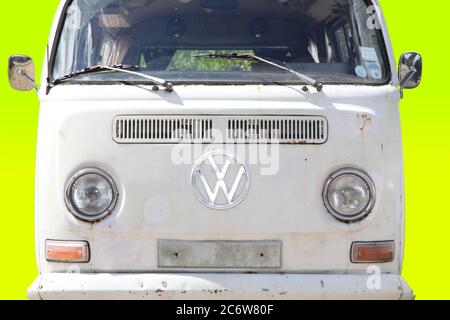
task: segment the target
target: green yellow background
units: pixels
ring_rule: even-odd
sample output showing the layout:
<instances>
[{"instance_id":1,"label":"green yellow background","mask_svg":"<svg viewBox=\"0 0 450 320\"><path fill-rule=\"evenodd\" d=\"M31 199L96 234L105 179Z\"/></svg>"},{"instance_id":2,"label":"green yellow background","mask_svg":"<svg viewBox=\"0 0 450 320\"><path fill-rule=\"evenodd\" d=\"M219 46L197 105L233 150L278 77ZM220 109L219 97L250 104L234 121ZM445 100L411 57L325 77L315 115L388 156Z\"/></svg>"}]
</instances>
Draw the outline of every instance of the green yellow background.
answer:
<instances>
[{"instance_id":1,"label":"green yellow background","mask_svg":"<svg viewBox=\"0 0 450 320\"><path fill-rule=\"evenodd\" d=\"M407 91L401 107L405 160L407 225L405 262L403 275L414 289L418 299L450 299L450 275L448 274L450 261L450 212L449 208L450 154L450 105L448 101L450 93L447 55L450 51L448 36L448 14L450 10L450 1L397 0L380 0L387 20L396 56L406 51L419 51L424 57L424 81L419 89ZM39 104L36 94L16 92L9 88L7 77L7 62L9 55L17 53L31 55L34 59L39 73L52 20L59 0L33 0L11 1L2 1L0 16L0 221L0 299L25 299L26 289L37 275L34 251L34 163Z\"/></svg>"}]
</instances>

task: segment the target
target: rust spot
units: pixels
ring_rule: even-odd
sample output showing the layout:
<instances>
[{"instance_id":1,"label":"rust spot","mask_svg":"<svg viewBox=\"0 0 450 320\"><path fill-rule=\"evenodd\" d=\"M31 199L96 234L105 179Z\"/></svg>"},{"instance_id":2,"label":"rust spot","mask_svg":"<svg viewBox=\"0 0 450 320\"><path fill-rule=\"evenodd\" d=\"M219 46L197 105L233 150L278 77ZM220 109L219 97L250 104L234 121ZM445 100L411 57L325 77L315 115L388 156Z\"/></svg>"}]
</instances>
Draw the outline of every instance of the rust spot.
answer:
<instances>
[{"instance_id":1,"label":"rust spot","mask_svg":"<svg viewBox=\"0 0 450 320\"><path fill-rule=\"evenodd\" d=\"M164 290L160 289L156 289L155 293L160 294L164 292Z\"/></svg>"},{"instance_id":2,"label":"rust spot","mask_svg":"<svg viewBox=\"0 0 450 320\"><path fill-rule=\"evenodd\" d=\"M183 294L186 294L187 292L188 291L184 290L179 293Z\"/></svg>"},{"instance_id":3,"label":"rust spot","mask_svg":"<svg viewBox=\"0 0 450 320\"><path fill-rule=\"evenodd\" d=\"M163 288L167 288L167 286L168 286L166 281L163 281L161 284L161 285Z\"/></svg>"},{"instance_id":4,"label":"rust spot","mask_svg":"<svg viewBox=\"0 0 450 320\"><path fill-rule=\"evenodd\" d=\"M297 142L291 141L285 141L279 143L282 145L304 145L313 144L311 143L307 143L309 142L302 140L304 141L295 141Z\"/></svg>"},{"instance_id":5,"label":"rust spot","mask_svg":"<svg viewBox=\"0 0 450 320\"><path fill-rule=\"evenodd\" d=\"M280 292L279 296L280 295L286 295L288 293L286 292Z\"/></svg>"},{"instance_id":6,"label":"rust spot","mask_svg":"<svg viewBox=\"0 0 450 320\"><path fill-rule=\"evenodd\" d=\"M364 132L365 129L368 124L372 122L372 118L368 115L363 114L363 115L356 114L359 121L361 121L362 125L360 129L361 132Z\"/></svg>"},{"instance_id":7,"label":"rust spot","mask_svg":"<svg viewBox=\"0 0 450 320\"><path fill-rule=\"evenodd\" d=\"M322 279L320 282L322 288L324 288L325 287L324 282Z\"/></svg>"}]
</instances>

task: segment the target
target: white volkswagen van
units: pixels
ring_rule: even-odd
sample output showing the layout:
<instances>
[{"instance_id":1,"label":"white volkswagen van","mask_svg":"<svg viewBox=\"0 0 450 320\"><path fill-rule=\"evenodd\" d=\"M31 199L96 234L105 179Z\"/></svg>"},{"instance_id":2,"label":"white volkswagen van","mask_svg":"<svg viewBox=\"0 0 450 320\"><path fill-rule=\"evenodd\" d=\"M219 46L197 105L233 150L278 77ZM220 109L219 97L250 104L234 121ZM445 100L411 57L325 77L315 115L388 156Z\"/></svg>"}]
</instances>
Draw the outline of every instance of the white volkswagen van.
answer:
<instances>
[{"instance_id":1,"label":"white volkswagen van","mask_svg":"<svg viewBox=\"0 0 450 320\"><path fill-rule=\"evenodd\" d=\"M420 54L404 53L397 69L385 22L377 1L352 0L62 0L50 36L40 84L35 85L33 61L25 56L10 57L9 72L11 86L20 90L38 90L40 107L36 177L36 252L40 275L27 291L31 299L412 299L413 293L401 276L404 242L404 194L399 102L404 89L419 86L422 66Z\"/></svg>"}]
</instances>

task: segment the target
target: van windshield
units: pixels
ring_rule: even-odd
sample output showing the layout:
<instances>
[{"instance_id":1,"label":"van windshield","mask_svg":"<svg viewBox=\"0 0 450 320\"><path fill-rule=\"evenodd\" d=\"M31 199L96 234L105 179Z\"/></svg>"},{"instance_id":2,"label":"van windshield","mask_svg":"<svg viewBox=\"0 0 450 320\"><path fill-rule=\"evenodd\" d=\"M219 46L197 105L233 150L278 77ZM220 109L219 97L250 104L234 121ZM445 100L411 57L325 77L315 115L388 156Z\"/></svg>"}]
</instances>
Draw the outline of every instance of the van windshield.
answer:
<instances>
[{"instance_id":1,"label":"van windshield","mask_svg":"<svg viewBox=\"0 0 450 320\"><path fill-rule=\"evenodd\" d=\"M96 65L127 65L136 66L139 72L158 77L174 83L197 83L202 84L233 83L302 83L301 78L267 64L237 59L219 58L230 53L256 55L304 74L324 83L384 84L389 74L384 43L374 7L370 1L362 0L96 0L73 0L66 9L63 27L59 34L53 62L52 75L53 79ZM127 81L145 82L142 77L118 72L100 72L73 77L70 81L80 82ZM213 58L204 58L207 54L220 56Z\"/></svg>"}]
</instances>

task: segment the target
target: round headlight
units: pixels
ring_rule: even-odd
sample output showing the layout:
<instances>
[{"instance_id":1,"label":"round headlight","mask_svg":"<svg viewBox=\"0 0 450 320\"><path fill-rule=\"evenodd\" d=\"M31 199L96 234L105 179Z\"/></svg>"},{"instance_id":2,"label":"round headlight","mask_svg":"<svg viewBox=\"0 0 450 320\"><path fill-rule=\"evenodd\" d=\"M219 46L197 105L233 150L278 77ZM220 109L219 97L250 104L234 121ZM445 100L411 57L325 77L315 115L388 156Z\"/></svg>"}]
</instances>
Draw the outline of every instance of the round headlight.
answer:
<instances>
[{"instance_id":1,"label":"round headlight","mask_svg":"<svg viewBox=\"0 0 450 320\"><path fill-rule=\"evenodd\" d=\"M80 219L91 222L99 220L110 214L113 210L116 204L118 196L118 193L116 185L112 178L104 171L96 168L86 168L76 173L69 181L66 188L66 203L71 213Z\"/></svg>"},{"instance_id":2,"label":"round headlight","mask_svg":"<svg viewBox=\"0 0 450 320\"><path fill-rule=\"evenodd\" d=\"M375 202L375 186L371 178L364 172L360 170L351 168L346 168L337 171L330 176L325 185L323 193L323 200L328 211L337 219L344 222L356 222L366 217L373 209Z\"/></svg>"}]
</instances>

